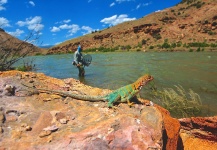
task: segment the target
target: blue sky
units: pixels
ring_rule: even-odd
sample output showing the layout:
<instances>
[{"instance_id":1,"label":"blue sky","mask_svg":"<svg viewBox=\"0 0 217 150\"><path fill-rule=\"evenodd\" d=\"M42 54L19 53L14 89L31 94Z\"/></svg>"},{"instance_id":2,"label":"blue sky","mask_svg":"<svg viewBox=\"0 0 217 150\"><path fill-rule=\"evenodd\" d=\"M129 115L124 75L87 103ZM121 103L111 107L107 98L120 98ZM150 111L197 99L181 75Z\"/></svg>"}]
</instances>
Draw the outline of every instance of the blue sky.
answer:
<instances>
[{"instance_id":1,"label":"blue sky","mask_svg":"<svg viewBox=\"0 0 217 150\"><path fill-rule=\"evenodd\" d=\"M126 21L135 20L147 15L153 12L162 10L166 8L171 7L182 1L180 0L30 0L0 0L0 28L4 29L8 33L22 40L25 40L27 35L33 31L39 32L40 37L35 45L53 45L58 44L67 40L81 36L93 32L91 31L101 30L110 26L114 26L118 24Z\"/></svg>"}]
</instances>

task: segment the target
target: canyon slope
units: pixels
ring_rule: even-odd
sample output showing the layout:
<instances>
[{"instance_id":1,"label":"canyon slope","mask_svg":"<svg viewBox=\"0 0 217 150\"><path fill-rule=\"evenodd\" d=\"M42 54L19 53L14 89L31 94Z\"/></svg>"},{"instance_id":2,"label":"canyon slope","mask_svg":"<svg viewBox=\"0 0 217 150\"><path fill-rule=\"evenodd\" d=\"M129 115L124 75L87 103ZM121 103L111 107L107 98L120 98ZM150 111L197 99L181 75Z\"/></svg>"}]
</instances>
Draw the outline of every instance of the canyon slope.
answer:
<instances>
[{"instance_id":1,"label":"canyon slope","mask_svg":"<svg viewBox=\"0 0 217 150\"><path fill-rule=\"evenodd\" d=\"M152 13L137 20L133 21L125 22L109 28L98 31L93 32L89 34L76 38L66 41L49 49L48 54L67 53L75 51L79 43L82 45L84 50L90 49L94 49L105 48L113 48L119 50L125 50L129 48L131 50L150 50L157 49L162 50L169 44L173 50L189 50L189 47L199 43L214 44L213 48L207 48L210 50L215 50L217 43L217 0L183 0L182 2L173 7L167 9Z\"/></svg>"}]
</instances>

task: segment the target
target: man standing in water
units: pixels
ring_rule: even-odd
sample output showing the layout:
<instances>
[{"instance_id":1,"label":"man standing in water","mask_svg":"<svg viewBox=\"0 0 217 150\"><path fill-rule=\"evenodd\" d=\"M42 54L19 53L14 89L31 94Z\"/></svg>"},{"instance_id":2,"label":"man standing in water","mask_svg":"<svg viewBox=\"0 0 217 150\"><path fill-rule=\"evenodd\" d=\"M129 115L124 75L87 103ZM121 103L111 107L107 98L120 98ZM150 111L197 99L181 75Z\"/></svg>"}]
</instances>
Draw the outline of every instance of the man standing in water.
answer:
<instances>
[{"instance_id":1,"label":"man standing in water","mask_svg":"<svg viewBox=\"0 0 217 150\"><path fill-rule=\"evenodd\" d=\"M77 66L77 67L79 71L79 76L82 76L83 77L85 73L83 61L83 57L82 52L81 54L82 49L81 45L79 45L76 52L74 54L74 60L73 65Z\"/></svg>"}]
</instances>

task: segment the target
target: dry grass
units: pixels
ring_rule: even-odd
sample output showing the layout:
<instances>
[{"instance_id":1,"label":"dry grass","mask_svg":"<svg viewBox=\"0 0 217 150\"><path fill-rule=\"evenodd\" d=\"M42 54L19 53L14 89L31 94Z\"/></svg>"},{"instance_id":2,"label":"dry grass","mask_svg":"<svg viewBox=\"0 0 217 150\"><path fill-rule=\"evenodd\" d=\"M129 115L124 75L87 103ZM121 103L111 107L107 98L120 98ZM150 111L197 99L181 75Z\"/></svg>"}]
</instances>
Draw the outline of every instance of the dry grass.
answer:
<instances>
[{"instance_id":1,"label":"dry grass","mask_svg":"<svg viewBox=\"0 0 217 150\"><path fill-rule=\"evenodd\" d=\"M170 88L165 88L161 91L154 92L154 94L157 99L162 105L165 108L169 111L171 112L171 114L177 117L186 117L197 116L201 111L202 105L201 100L199 95L192 90L190 88L188 93L183 88L183 87L179 85L180 86L175 86L176 89Z\"/></svg>"}]
</instances>

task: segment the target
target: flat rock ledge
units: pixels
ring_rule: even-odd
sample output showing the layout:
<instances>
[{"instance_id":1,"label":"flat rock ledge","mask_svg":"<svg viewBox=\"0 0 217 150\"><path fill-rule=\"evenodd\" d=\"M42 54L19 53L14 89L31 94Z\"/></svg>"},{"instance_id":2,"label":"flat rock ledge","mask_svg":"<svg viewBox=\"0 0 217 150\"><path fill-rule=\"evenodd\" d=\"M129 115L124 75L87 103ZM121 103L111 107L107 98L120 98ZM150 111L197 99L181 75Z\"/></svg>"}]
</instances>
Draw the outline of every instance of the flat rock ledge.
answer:
<instances>
[{"instance_id":1,"label":"flat rock ledge","mask_svg":"<svg viewBox=\"0 0 217 150\"><path fill-rule=\"evenodd\" d=\"M39 149L52 150L66 149L87 150L122 150L170 150L195 149L199 150L206 149L212 150L217 149L217 116L211 117L201 117L177 119L171 117L169 112L165 109L155 104L152 106L148 105L150 100L143 100L145 103L136 104L130 108L126 103L116 104L116 108L107 108L107 103L103 102L91 102L74 99L69 97L65 97L54 94L50 94L37 91L35 88L44 88L56 90L69 91L76 94L95 95L95 96L104 95L112 91L108 89L101 89L85 85L72 78L62 80L50 77L40 73L13 71L0 72L0 150L26 150L24 149L33 150Z\"/></svg>"}]
</instances>

